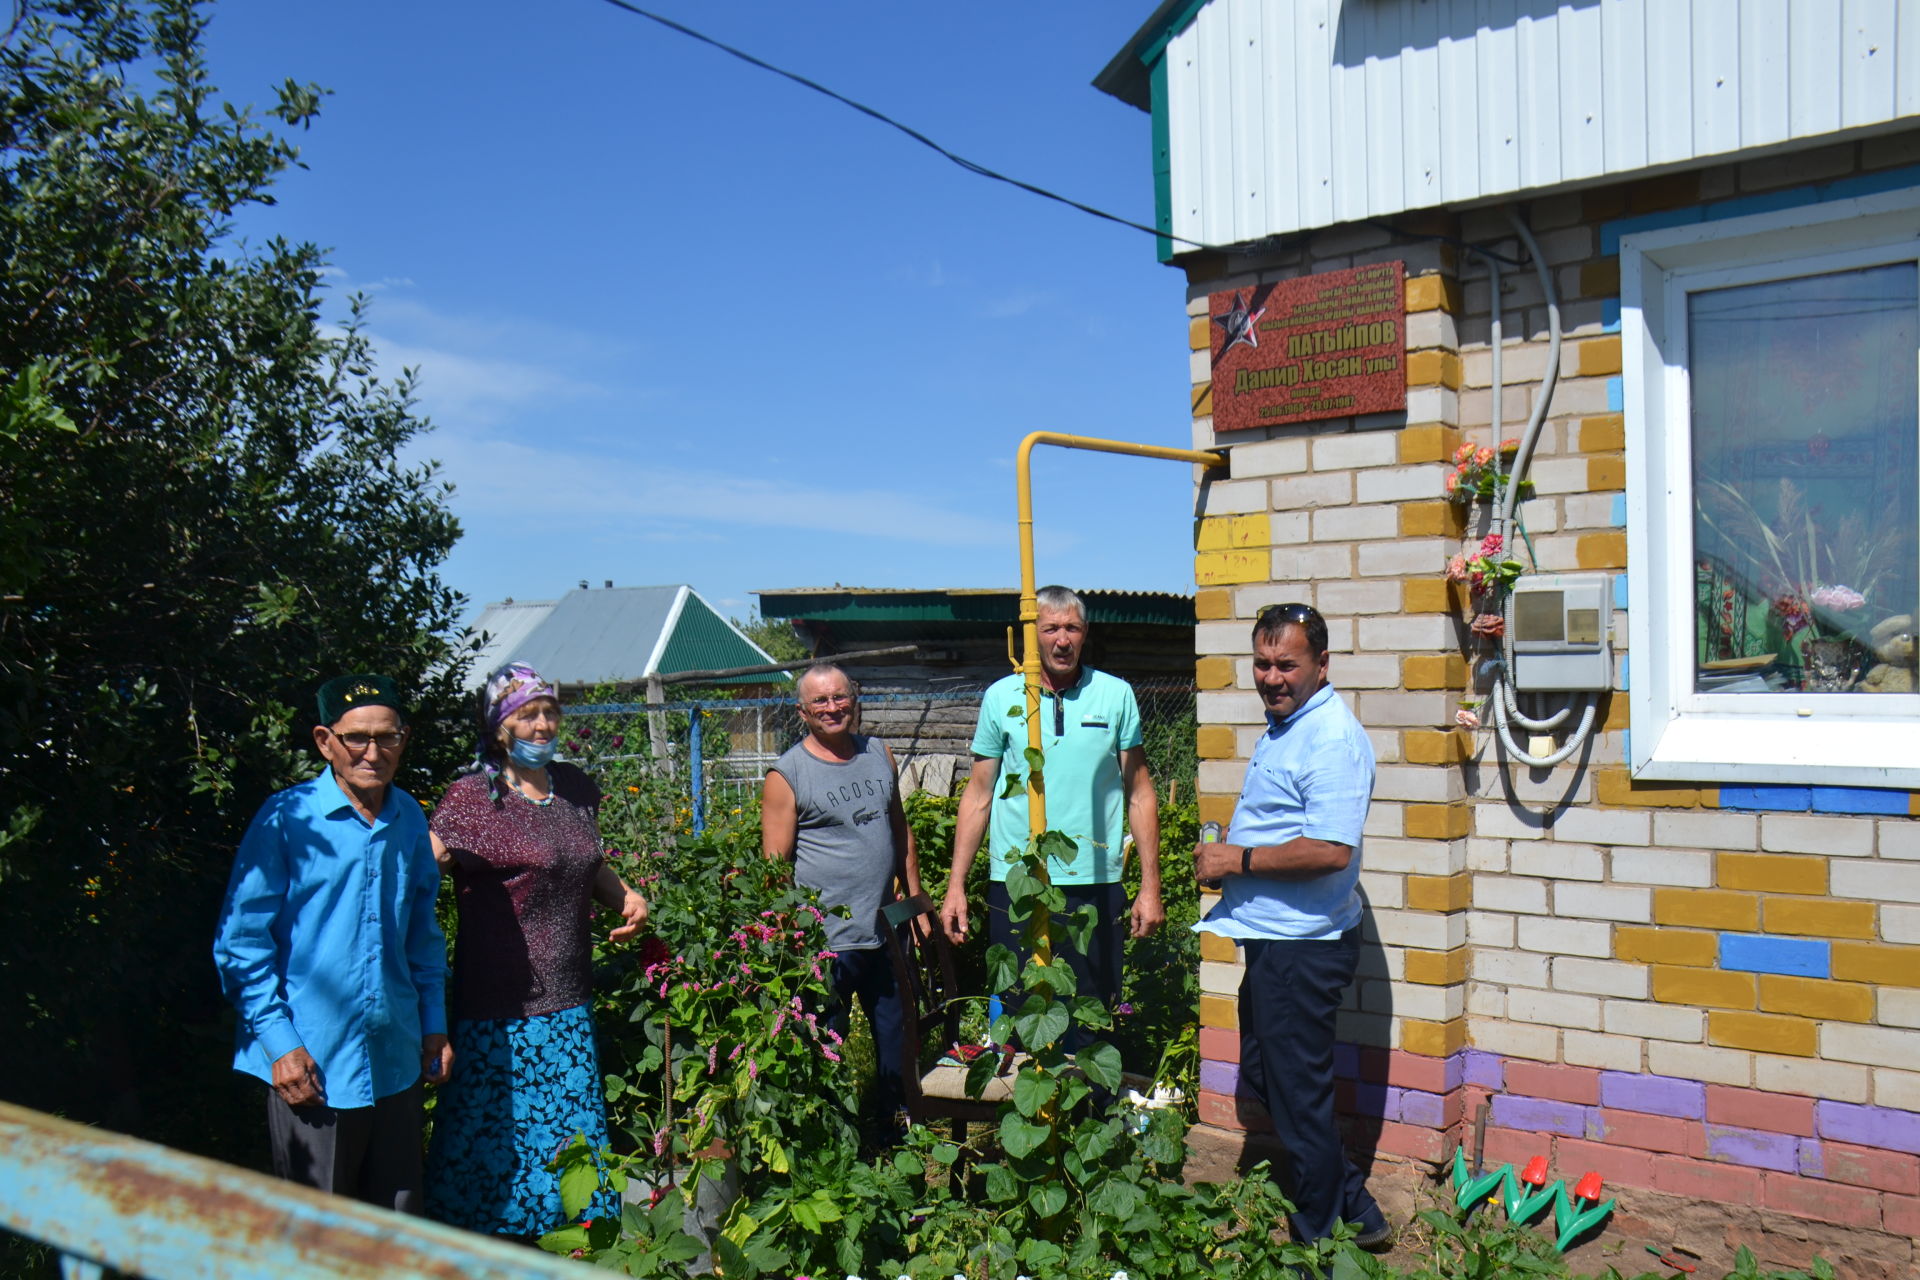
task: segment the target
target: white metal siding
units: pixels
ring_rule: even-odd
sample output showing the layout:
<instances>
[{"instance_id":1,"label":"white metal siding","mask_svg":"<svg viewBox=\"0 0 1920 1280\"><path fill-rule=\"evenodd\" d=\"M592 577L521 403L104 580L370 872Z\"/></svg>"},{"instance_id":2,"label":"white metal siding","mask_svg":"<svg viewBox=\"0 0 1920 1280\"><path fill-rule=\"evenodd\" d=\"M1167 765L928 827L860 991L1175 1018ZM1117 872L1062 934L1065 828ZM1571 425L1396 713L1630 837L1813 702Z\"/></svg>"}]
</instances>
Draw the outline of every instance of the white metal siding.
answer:
<instances>
[{"instance_id":1,"label":"white metal siding","mask_svg":"<svg viewBox=\"0 0 1920 1280\"><path fill-rule=\"evenodd\" d=\"M1920 115L1920 0L1213 0L1166 49L1174 233L1217 244L1645 170Z\"/></svg>"}]
</instances>

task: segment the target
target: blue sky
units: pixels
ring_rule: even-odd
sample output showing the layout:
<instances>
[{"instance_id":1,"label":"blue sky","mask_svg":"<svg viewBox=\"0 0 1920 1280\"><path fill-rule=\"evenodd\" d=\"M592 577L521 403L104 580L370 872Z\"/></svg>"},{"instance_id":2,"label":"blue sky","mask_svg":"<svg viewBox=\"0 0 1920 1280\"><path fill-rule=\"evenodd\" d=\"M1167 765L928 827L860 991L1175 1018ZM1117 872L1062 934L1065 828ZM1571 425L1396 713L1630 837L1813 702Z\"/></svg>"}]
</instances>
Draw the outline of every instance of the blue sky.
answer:
<instances>
[{"instance_id":1,"label":"blue sky","mask_svg":"<svg viewBox=\"0 0 1920 1280\"><path fill-rule=\"evenodd\" d=\"M419 366L421 405L436 425L421 451L443 462L466 533L443 574L474 602L555 596L574 584L690 582L725 612L746 616L756 587L1015 585L1013 448L1028 430L1047 429L1182 446L1189 444L1183 279L1155 260L1153 239L968 174L895 132L808 91L598 1L226 0L214 7L208 45L213 78L230 100L266 105L286 77L333 89L272 209L248 213L244 233L313 241L331 250L334 314L352 289L368 292L383 367ZM1144 223L1153 221L1148 118L1088 83L1152 9L1151 0L941 5L849 1L659 0L648 6L889 113L973 160ZM1191 472L1179 464L1043 450L1035 465L1040 578L1079 586L1191 591Z\"/></svg>"}]
</instances>

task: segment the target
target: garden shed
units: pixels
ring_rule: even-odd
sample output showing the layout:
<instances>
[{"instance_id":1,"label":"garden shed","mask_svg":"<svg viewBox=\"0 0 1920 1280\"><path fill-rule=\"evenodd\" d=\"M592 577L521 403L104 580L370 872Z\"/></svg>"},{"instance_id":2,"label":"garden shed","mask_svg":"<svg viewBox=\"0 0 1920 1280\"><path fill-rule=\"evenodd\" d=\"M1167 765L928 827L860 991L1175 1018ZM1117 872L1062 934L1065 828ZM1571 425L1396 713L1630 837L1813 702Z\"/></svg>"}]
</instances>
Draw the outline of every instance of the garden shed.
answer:
<instances>
[{"instance_id":1,"label":"garden shed","mask_svg":"<svg viewBox=\"0 0 1920 1280\"><path fill-rule=\"evenodd\" d=\"M770 663L774 660L686 584L592 589L584 583L557 599L530 601L505 600L487 605L472 628L486 639L469 672L469 686L477 689L489 673L508 661L527 661L570 696L599 685L643 688L648 678L686 671L722 670ZM786 675L775 671L700 682L707 687L736 685L756 689L784 681Z\"/></svg>"},{"instance_id":2,"label":"garden shed","mask_svg":"<svg viewBox=\"0 0 1920 1280\"><path fill-rule=\"evenodd\" d=\"M1912 638L1920 591L1920 25L1904 5L1635 0L1168 0L1100 75L1097 86L1152 115L1160 258L1186 273L1192 421L1169 435L1228 456L1200 485L1195 643L1203 816L1228 821L1263 717L1249 667L1249 624L1265 604L1306 600L1330 618L1333 681L1371 735L1380 765L1363 855L1367 947L1343 1023L1342 1102L1362 1153L1435 1168L1465 1141L1484 1102L1490 1161L1549 1156L1561 1177L1599 1169L1642 1224L1692 1223L1779 1266L1824 1252L1849 1276L1913 1275L1920 1224L1920 715ZM1256 1104L1238 1093L1235 947L1206 937L1201 968L1202 1118L1226 1134L1266 1130Z\"/></svg>"}]
</instances>

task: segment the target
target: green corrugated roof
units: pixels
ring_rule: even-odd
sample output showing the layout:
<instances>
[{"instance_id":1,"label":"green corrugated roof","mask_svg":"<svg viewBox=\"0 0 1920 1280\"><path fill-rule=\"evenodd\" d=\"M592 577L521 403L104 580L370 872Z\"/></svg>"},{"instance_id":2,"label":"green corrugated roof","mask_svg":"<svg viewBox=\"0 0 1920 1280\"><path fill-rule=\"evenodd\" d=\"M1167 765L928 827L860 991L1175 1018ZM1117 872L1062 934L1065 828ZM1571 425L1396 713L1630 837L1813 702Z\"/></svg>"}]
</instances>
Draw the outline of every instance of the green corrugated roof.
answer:
<instances>
[{"instance_id":1,"label":"green corrugated roof","mask_svg":"<svg viewBox=\"0 0 1920 1280\"><path fill-rule=\"evenodd\" d=\"M686 671L724 669L762 664L772 660L708 606L697 593L689 592L658 663L657 670L665 674ZM728 683L777 683L786 679L777 672L763 675L729 677Z\"/></svg>"},{"instance_id":2,"label":"green corrugated roof","mask_svg":"<svg viewBox=\"0 0 1920 1280\"><path fill-rule=\"evenodd\" d=\"M768 618L802 618L826 621L969 622L1008 624L1018 622L1018 590L1007 588L963 589L873 589L833 587L757 591L761 615ZM1078 592L1088 608L1092 624L1134 623L1191 626L1196 622L1193 597L1171 593L1092 590Z\"/></svg>"}]
</instances>

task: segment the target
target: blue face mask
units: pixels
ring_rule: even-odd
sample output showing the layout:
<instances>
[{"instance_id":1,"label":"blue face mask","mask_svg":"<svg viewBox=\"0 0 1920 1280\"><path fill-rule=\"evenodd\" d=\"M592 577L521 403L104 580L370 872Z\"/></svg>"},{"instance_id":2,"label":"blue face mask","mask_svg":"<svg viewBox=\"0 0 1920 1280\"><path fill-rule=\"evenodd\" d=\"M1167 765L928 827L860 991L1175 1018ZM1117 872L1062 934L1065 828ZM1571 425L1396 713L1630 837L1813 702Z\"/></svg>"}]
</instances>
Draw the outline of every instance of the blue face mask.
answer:
<instances>
[{"instance_id":1,"label":"blue face mask","mask_svg":"<svg viewBox=\"0 0 1920 1280\"><path fill-rule=\"evenodd\" d=\"M515 738L510 742L509 755L514 762L524 767L539 769L544 769L554 758L557 748L557 739L546 743L537 743L531 740Z\"/></svg>"}]
</instances>

